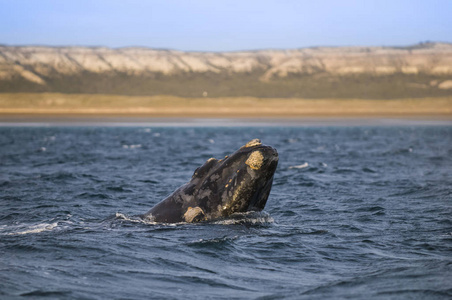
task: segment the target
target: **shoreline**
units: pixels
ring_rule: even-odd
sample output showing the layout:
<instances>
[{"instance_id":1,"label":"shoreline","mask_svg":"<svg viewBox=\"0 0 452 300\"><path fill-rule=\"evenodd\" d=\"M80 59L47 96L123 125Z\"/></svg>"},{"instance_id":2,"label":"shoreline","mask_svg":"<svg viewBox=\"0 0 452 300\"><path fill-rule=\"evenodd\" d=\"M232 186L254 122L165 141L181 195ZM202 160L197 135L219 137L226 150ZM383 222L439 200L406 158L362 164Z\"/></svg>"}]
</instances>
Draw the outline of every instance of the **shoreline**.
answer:
<instances>
[{"instance_id":1,"label":"shoreline","mask_svg":"<svg viewBox=\"0 0 452 300\"><path fill-rule=\"evenodd\" d=\"M0 126L23 124L47 124L60 125L69 124L76 125L127 124L137 125L146 124L168 126L172 124L182 124L182 126L273 126L284 125L289 126L354 124L358 125L405 124L452 124L452 97L380 100L366 99L316 99L239 97L235 98L183 98L171 96L130 96L94 94L24 93L0 93Z\"/></svg>"},{"instance_id":2,"label":"shoreline","mask_svg":"<svg viewBox=\"0 0 452 300\"><path fill-rule=\"evenodd\" d=\"M429 118L425 117L421 118L393 118L387 117L375 118L364 118L360 117L350 118L312 117L294 118L182 118L168 118L160 117L156 118L134 117L111 117L103 116L99 118L95 117L84 117L80 116L64 117L53 116L41 117L31 116L21 117L5 118L0 115L0 127L50 127L54 126L69 127L321 127L338 126L342 127L355 126L452 126L452 119L448 118Z\"/></svg>"}]
</instances>

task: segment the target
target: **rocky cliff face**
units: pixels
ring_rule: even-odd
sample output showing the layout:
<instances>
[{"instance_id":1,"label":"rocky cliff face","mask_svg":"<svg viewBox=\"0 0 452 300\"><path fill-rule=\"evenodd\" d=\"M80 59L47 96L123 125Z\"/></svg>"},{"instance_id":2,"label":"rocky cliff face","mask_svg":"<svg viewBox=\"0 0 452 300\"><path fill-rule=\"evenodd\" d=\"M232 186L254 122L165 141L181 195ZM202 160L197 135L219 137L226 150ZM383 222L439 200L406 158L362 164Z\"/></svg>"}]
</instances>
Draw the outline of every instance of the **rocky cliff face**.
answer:
<instances>
[{"instance_id":1,"label":"rocky cliff face","mask_svg":"<svg viewBox=\"0 0 452 300\"><path fill-rule=\"evenodd\" d=\"M20 47L0 46L0 92L19 92L23 91L85 93L138 94L142 95L171 94L182 96L249 96L272 97L353 97L377 98L402 97L448 95L452 93L452 44L428 43L405 48L371 47L309 48L293 50L270 50L220 53L212 52L188 52L139 48L123 48L119 49L72 47L42 47L28 46Z\"/></svg>"}]
</instances>

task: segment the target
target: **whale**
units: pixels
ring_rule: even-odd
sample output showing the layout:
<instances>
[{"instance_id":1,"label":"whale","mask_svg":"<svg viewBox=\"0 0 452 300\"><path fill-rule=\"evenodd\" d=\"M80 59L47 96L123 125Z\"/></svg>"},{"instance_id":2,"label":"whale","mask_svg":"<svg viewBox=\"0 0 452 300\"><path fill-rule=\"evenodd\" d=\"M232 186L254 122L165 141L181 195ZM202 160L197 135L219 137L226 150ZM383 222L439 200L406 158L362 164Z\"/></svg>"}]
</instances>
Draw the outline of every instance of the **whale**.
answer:
<instances>
[{"instance_id":1,"label":"whale","mask_svg":"<svg viewBox=\"0 0 452 300\"><path fill-rule=\"evenodd\" d=\"M273 147L265 145L258 139L253 139L233 153L220 160L213 158L208 159L203 165L196 169L189 182L183 185L140 217L147 221L161 223L191 223L215 220L225 218L235 213L242 213L252 211L263 211L269 196L278 162L278 152Z\"/></svg>"}]
</instances>

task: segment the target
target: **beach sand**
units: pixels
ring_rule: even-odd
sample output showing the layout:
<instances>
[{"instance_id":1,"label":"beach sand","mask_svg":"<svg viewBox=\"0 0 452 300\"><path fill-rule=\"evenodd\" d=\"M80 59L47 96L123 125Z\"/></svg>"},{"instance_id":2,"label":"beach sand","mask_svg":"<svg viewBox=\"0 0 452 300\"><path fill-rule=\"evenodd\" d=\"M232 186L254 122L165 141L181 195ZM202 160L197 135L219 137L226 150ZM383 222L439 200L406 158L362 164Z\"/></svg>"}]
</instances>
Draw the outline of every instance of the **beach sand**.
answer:
<instances>
[{"instance_id":1,"label":"beach sand","mask_svg":"<svg viewBox=\"0 0 452 300\"><path fill-rule=\"evenodd\" d=\"M349 99L326 99L260 98L245 97L235 98L183 98L171 96L131 96L92 94L27 93L1 93L0 98L0 122L79 122L84 123L111 122L140 123L144 122L163 123L208 123L213 120L220 125L231 121L255 124L262 122L289 124L303 122L311 123L352 122L365 123L371 120L398 120L402 119L410 122L419 121L439 121L448 123L452 121L452 97L442 98L397 99L389 100Z\"/></svg>"}]
</instances>

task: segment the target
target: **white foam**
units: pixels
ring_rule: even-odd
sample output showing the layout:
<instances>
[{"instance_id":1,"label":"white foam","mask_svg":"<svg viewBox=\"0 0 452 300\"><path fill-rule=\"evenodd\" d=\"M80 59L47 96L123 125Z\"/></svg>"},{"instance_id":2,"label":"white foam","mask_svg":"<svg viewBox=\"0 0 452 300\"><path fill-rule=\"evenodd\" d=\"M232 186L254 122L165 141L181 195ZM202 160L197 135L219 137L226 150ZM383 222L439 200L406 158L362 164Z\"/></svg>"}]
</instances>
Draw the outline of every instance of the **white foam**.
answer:
<instances>
[{"instance_id":1,"label":"white foam","mask_svg":"<svg viewBox=\"0 0 452 300\"><path fill-rule=\"evenodd\" d=\"M264 212L247 212L245 213L236 213L232 215L228 218L215 221L211 222L213 224L225 225L248 224L263 224L274 223L274 219ZM150 225L158 225L173 226L173 227L182 225L193 224L201 224L204 222L198 223L189 223L185 222L173 223L164 223L156 222L151 218L141 218L136 216L130 217L121 213L116 212L115 217L116 220L122 220L130 222L145 224Z\"/></svg>"},{"instance_id":2,"label":"white foam","mask_svg":"<svg viewBox=\"0 0 452 300\"><path fill-rule=\"evenodd\" d=\"M309 167L309 164L306 162L300 165L290 166L289 169L303 169Z\"/></svg>"},{"instance_id":3,"label":"white foam","mask_svg":"<svg viewBox=\"0 0 452 300\"><path fill-rule=\"evenodd\" d=\"M115 214L115 218L118 219L120 219L133 222L140 222L141 219L131 218L127 216L124 214L116 212Z\"/></svg>"},{"instance_id":4,"label":"white foam","mask_svg":"<svg viewBox=\"0 0 452 300\"><path fill-rule=\"evenodd\" d=\"M128 221L129 222L147 224L154 225L159 224L150 219L142 218L136 216L132 217L130 217L124 214L116 212L115 215L115 219L120 220Z\"/></svg>"},{"instance_id":5,"label":"white foam","mask_svg":"<svg viewBox=\"0 0 452 300\"><path fill-rule=\"evenodd\" d=\"M236 235L236 236L220 238L206 239L200 239L194 242L197 243L219 243L219 242L235 240L239 238L240 237Z\"/></svg>"},{"instance_id":6,"label":"white foam","mask_svg":"<svg viewBox=\"0 0 452 300\"><path fill-rule=\"evenodd\" d=\"M175 226L183 224L189 224L185 222L173 223L167 223L155 222L152 217L150 218L143 218L136 216L134 216L130 217L121 213L116 212L115 217L116 220L122 220L130 222L143 224L152 225L158 225Z\"/></svg>"},{"instance_id":7,"label":"white foam","mask_svg":"<svg viewBox=\"0 0 452 300\"><path fill-rule=\"evenodd\" d=\"M248 224L265 224L274 223L274 219L271 216L264 212L248 212L244 213L236 213L230 216L229 218L216 221L213 222L213 224L227 225Z\"/></svg>"},{"instance_id":8,"label":"white foam","mask_svg":"<svg viewBox=\"0 0 452 300\"><path fill-rule=\"evenodd\" d=\"M22 235L27 234L38 233L46 231L50 231L57 227L58 226L58 222L53 222L55 223L45 223L34 225L28 226L19 231L12 232L5 234L8 235Z\"/></svg>"},{"instance_id":9,"label":"white foam","mask_svg":"<svg viewBox=\"0 0 452 300\"><path fill-rule=\"evenodd\" d=\"M259 218L241 219L227 219L219 221L213 222L214 224L225 225L229 225L248 224L254 224L252 225L261 224L265 224L274 223L274 219L270 217L268 218Z\"/></svg>"},{"instance_id":10,"label":"white foam","mask_svg":"<svg viewBox=\"0 0 452 300\"><path fill-rule=\"evenodd\" d=\"M133 149L140 148L143 146L140 144L134 144L130 145L123 145L122 147L125 149Z\"/></svg>"}]
</instances>

